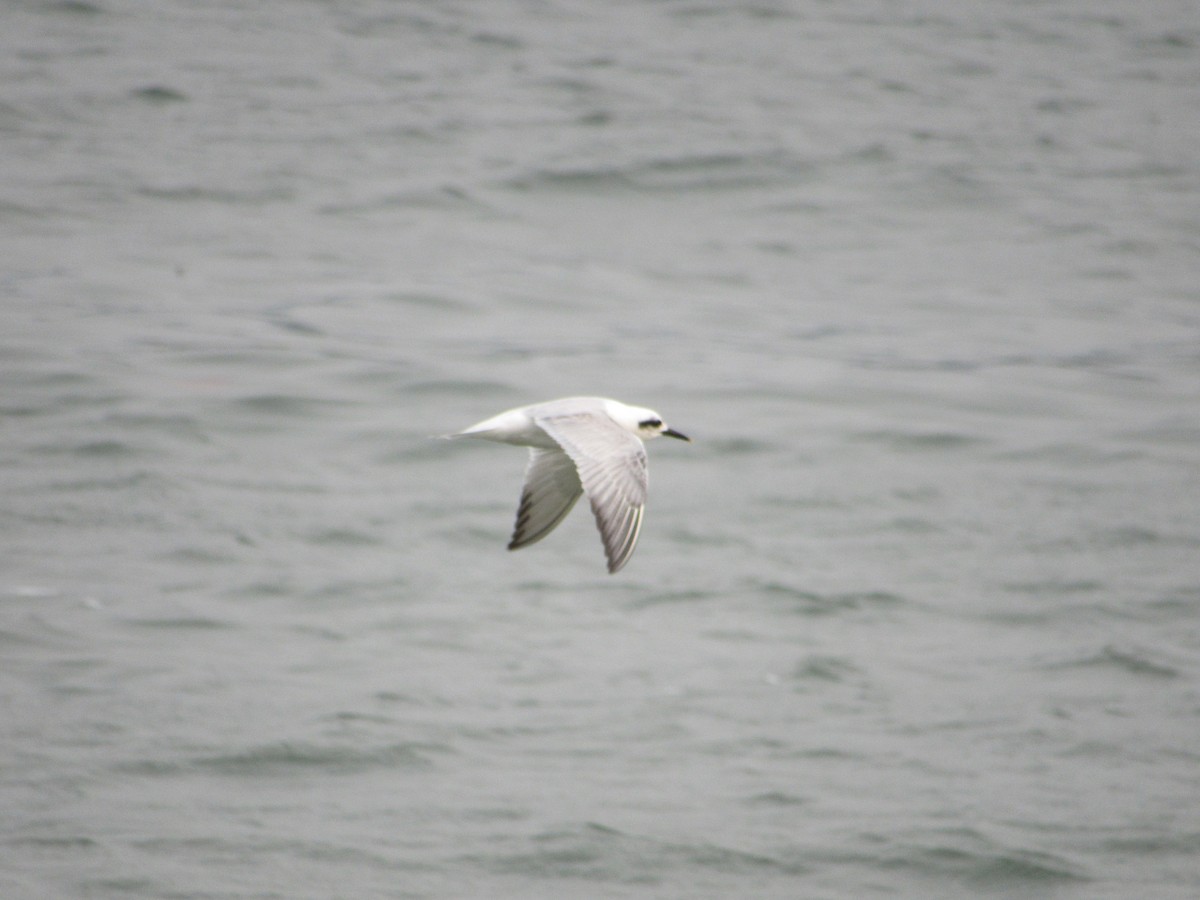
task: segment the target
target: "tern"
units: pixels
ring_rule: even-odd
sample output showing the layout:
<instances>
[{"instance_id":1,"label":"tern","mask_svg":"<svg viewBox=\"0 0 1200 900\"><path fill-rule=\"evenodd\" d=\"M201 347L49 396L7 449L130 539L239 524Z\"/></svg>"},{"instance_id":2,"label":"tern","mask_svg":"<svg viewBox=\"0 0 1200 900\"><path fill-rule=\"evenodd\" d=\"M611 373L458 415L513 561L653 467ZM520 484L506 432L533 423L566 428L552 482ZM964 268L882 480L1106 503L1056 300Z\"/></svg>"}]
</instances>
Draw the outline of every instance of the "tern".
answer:
<instances>
[{"instance_id":1,"label":"tern","mask_svg":"<svg viewBox=\"0 0 1200 900\"><path fill-rule=\"evenodd\" d=\"M514 530L507 549L515 550L543 539L565 518L582 494L587 493L603 542L609 573L616 573L628 562L635 548L641 527L648 488L647 459L643 441L663 435L690 442L687 436L667 426L656 411L600 397L571 397L510 409L447 437L471 437L531 448Z\"/></svg>"}]
</instances>

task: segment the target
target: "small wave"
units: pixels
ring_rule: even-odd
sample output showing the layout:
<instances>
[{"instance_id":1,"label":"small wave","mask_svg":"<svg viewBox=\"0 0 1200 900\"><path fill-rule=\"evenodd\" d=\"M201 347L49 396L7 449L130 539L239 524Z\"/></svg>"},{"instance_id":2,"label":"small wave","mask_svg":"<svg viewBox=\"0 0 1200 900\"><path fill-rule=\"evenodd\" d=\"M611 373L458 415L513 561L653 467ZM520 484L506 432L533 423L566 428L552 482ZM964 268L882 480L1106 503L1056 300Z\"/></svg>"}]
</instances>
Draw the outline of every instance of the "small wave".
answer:
<instances>
[{"instance_id":1,"label":"small wave","mask_svg":"<svg viewBox=\"0 0 1200 900\"><path fill-rule=\"evenodd\" d=\"M319 546L357 546L362 547L377 546L383 543L377 536L350 528L326 528L308 534L306 538L309 543Z\"/></svg>"},{"instance_id":2,"label":"small wave","mask_svg":"<svg viewBox=\"0 0 1200 900\"><path fill-rule=\"evenodd\" d=\"M125 620L125 624L135 627L156 630L184 630L188 631L221 630L230 629L236 627L229 622L207 617L199 616L189 617L182 617L141 618Z\"/></svg>"},{"instance_id":3,"label":"small wave","mask_svg":"<svg viewBox=\"0 0 1200 900\"><path fill-rule=\"evenodd\" d=\"M1054 855L1036 851L1021 850L995 854L968 853L948 848L934 848L923 853L917 863L918 867L959 874L968 881L978 885L1011 886L1017 881L1033 882L1086 881L1090 880L1068 861Z\"/></svg>"},{"instance_id":4,"label":"small wave","mask_svg":"<svg viewBox=\"0 0 1200 900\"><path fill-rule=\"evenodd\" d=\"M1094 593L1104 588L1103 583L1088 578L1078 580L1054 580L1019 582L1010 582L1003 585L1004 590L1016 593L1039 595L1068 595L1086 593Z\"/></svg>"},{"instance_id":5,"label":"small wave","mask_svg":"<svg viewBox=\"0 0 1200 900\"><path fill-rule=\"evenodd\" d=\"M17 836L4 841L9 846L33 851L48 850L88 850L100 847L100 843L88 836L82 835L44 836L30 835L32 836Z\"/></svg>"},{"instance_id":6,"label":"small wave","mask_svg":"<svg viewBox=\"0 0 1200 900\"><path fill-rule=\"evenodd\" d=\"M406 387L406 392L423 395L457 397L489 398L503 395L510 390L508 386L498 382L485 380L471 380L437 379L433 380L414 382Z\"/></svg>"},{"instance_id":7,"label":"small wave","mask_svg":"<svg viewBox=\"0 0 1200 900\"><path fill-rule=\"evenodd\" d=\"M315 398L284 394L262 394L247 396L233 401L235 406L259 415L266 414L287 417L309 417L319 408L328 407L332 408L335 404Z\"/></svg>"},{"instance_id":8,"label":"small wave","mask_svg":"<svg viewBox=\"0 0 1200 900\"><path fill-rule=\"evenodd\" d=\"M172 203L214 203L219 205L242 206L263 206L295 200L294 191L286 188L257 187L240 190L226 187L215 187L192 184L184 184L172 186L162 186L144 185L137 189L137 194L148 199L168 201Z\"/></svg>"},{"instance_id":9,"label":"small wave","mask_svg":"<svg viewBox=\"0 0 1200 900\"><path fill-rule=\"evenodd\" d=\"M853 676L860 674L860 670L847 660L839 657L813 655L802 661L796 668L793 674L797 680L814 680L838 683L843 683Z\"/></svg>"},{"instance_id":10,"label":"small wave","mask_svg":"<svg viewBox=\"0 0 1200 900\"><path fill-rule=\"evenodd\" d=\"M375 768L424 768L432 765L431 755L446 750L442 746L407 742L366 749L341 745L320 745L304 742L279 742L251 748L244 751L201 758L194 762L198 767L227 775L242 776L287 775L298 769L316 768L339 774L353 773Z\"/></svg>"},{"instance_id":11,"label":"small wave","mask_svg":"<svg viewBox=\"0 0 1200 900\"><path fill-rule=\"evenodd\" d=\"M777 449L778 445L758 438L739 436L740 437L717 438L706 440L704 446L718 456L733 456L752 455Z\"/></svg>"},{"instance_id":12,"label":"small wave","mask_svg":"<svg viewBox=\"0 0 1200 900\"><path fill-rule=\"evenodd\" d=\"M1177 678L1181 674L1177 667L1152 659L1148 652L1144 651L1117 648L1113 645L1107 645L1098 652L1075 660L1050 664L1047 668L1051 670L1058 670L1084 668L1101 668L1141 676L1165 679Z\"/></svg>"},{"instance_id":13,"label":"small wave","mask_svg":"<svg viewBox=\"0 0 1200 900\"><path fill-rule=\"evenodd\" d=\"M132 92L132 96L139 100L158 105L171 103L184 102L190 99L182 92L163 85L151 85L136 89Z\"/></svg>"},{"instance_id":14,"label":"small wave","mask_svg":"<svg viewBox=\"0 0 1200 900\"><path fill-rule=\"evenodd\" d=\"M254 860L259 865L264 857L275 856L324 864L351 864L357 867L385 865L394 873L397 864L394 858L371 852L360 845L344 842L333 842L312 838L292 838L276 833L251 837L240 835L227 837L218 835L178 836L172 833L134 838L130 845L147 855L178 860L183 856L196 855L208 860L247 861ZM165 896L179 897L218 896L210 894L164 892L162 886L149 883L141 890L132 882L127 886L115 887L103 894L134 897ZM407 870L424 869L428 866L406 862L401 866ZM256 896L283 896L273 892Z\"/></svg>"},{"instance_id":15,"label":"small wave","mask_svg":"<svg viewBox=\"0 0 1200 900\"><path fill-rule=\"evenodd\" d=\"M1059 856L1034 849L998 847L995 842L970 828L948 832L939 839L923 845L910 847L901 853L892 855L884 860L884 867L909 869L941 878L950 877L978 888L1003 886L1011 890L1018 884L1045 885L1067 881L1090 881L1088 877L1078 866Z\"/></svg>"},{"instance_id":16,"label":"small wave","mask_svg":"<svg viewBox=\"0 0 1200 900\"><path fill-rule=\"evenodd\" d=\"M1154 834L1144 834L1113 837L1103 842L1103 848L1106 853L1119 854L1183 854L1200 858L1200 832L1192 831L1164 831Z\"/></svg>"},{"instance_id":17,"label":"small wave","mask_svg":"<svg viewBox=\"0 0 1200 900\"><path fill-rule=\"evenodd\" d=\"M883 444L893 450L906 451L953 450L980 445L983 441L976 437L956 432L910 432L889 430L863 431L852 438L863 442Z\"/></svg>"},{"instance_id":18,"label":"small wave","mask_svg":"<svg viewBox=\"0 0 1200 900\"><path fill-rule=\"evenodd\" d=\"M84 458L117 459L125 457L133 457L140 454L141 450L126 442L114 439L105 439L101 438L73 443L57 445L47 445L36 448L38 452L48 455L67 454Z\"/></svg>"},{"instance_id":19,"label":"small wave","mask_svg":"<svg viewBox=\"0 0 1200 900\"><path fill-rule=\"evenodd\" d=\"M532 848L525 846L517 852L472 860L496 871L542 878L571 878L634 884L657 884L669 878L672 869L708 868L725 876L773 871L785 874L799 874L807 870L797 864L786 863L772 856L749 852L709 842L681 843L630 834L599 823L588 822L581 825L545 832L532 838Z\"/></svg>"},{"instance_id":20,"label":"small wave","mask_svg":"<svg viewBox=\"0 0 1200 900\"><path fill-rule=\"evenodd\" d=\"M803 805L807 803L805 799L792 794L780 791L768 791L747 798L745 802L749 805L753 806L776 807L794 807Z\"/></svg>"},{"instance_id":21,"label":"small wave","mask_svg":"<svg viewBox=\"0 0 1200 900\"><path fill-rule=\"evenodd\" d=\"M122 491L149 486L161 486L163 479L157 475L148 471L140 470L124 474L105 477L78 478L41 485L40 489L63 493L72 493L92 491Z\"/></svg>"},{"instance_id":22,"label":"small wave","mask_svg":"<svg viewBox=\"0 0 1200 900\"><path fill-rule=\"evenodd\" d=\"M163 561L185 564L189 566L196 565L223 565L235 562L237 558L234 553L213 548L198 546L183 546L162 554L157 558Z\"/></svg>"},{"instance_id":23,"label":"small wave","mask_svg":"<svg viewBox=\"0 0 1200 900\"><path fill-rule=\"evenodd\" d=\"M714 592L700 589L657 592L643 596L629 603L629 609L639 610L661 605L701 603L713 599L717 596Z\"/></svg>"},{"instance_id":24,"label":"small wave","mask_svg":"<svg viewBox=\"0 0 1200 900\"><path fill-rule=\"evenodd\" d=\"M1191 535L1165 533L1154 528L1133 524L1120 525L1100 531L1092 538L1092 542L1101 547L1124 548L1155 544L1170 544L1178 546L1193 547L1200 545L1200 540Z\"/></svg>"},{"instance_id":25,"label":"small wave","mask_svg":"<svg viewBox=\"0 0 1200 900\"><path fill-rule=\"evenodd\" d=\"M824 594L776 581L768 581L755 585L755 589L769 596L790 601L794 606L796 612L807 615L826 615L848 610L853 611L868 609L893 607L904 603L905 599L900 595L887 591L840 592Z\"/></svg>"},{"instance_id":26,"label":"small wave","mask_svg":"<svg viewBox=\"0 0 1200 900\"><path fill-rule=\"evenodd\" d=\"M600 163L593 166L557 169L542 169L509 179L507 187L525 192L541 190L627 191L683 191L741 189L794 181L798 174L806 176L814 172L813 165L787 155L769 151L759 154L715 151L708 153L695 153L630 161L624 164Z\"/></svg>"},{"instance_id":27,"label":"small wave","mask_svg":"<svg viewBox=\"0 0 1200 900\"><path fill-rule=\"evenodd\" d=\"M66 15L85 16L98 16L104 13L103 8L99 5L81 0L58 0L60 1L46 5L49 11Z\"/></svg>"}]
</instances>

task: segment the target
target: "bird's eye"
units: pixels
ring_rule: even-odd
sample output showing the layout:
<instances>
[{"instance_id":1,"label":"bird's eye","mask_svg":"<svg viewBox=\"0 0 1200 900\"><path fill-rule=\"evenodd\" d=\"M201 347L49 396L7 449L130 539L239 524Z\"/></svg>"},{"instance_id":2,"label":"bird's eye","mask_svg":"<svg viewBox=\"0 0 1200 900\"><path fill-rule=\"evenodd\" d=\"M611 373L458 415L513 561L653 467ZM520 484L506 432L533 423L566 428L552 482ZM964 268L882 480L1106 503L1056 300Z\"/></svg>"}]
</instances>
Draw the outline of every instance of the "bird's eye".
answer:
<instances>
[{"instance_id":1,"label":"bird's eye","mask_svg":"<svg viewBox=\"0 0 1200 900\"><path fill-rule=\"evenodd\" d=\"M656 418L652 418L639 422L640 427L647 427L654 428L662 426L662 421Z\"/></svg>"}]
</instances>

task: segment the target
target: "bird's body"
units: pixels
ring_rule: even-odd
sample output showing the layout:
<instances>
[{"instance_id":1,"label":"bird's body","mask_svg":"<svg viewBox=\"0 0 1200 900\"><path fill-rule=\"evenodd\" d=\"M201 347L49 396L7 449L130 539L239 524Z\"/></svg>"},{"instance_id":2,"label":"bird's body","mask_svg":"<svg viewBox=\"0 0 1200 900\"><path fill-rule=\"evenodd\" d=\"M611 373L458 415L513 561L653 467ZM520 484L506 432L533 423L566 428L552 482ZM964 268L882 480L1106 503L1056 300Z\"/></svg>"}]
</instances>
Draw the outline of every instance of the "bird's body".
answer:
<instances>
[{"instance_id":1,"label":"bird's body","mask_svg":"<svg viewBox=\"0 0 1200 900\"><path fill-rule=\"evenodd\" d=\"M643 440L663 435L690 440L667 426L655 411L600 397L571 397L513 409L485 420L450 437L473 437L531 448L514 533L508 546L511 551L541 540L563 520L583 493L587 494L603 540L610 574L619 570L632 555L640 531L648 485L647 465Z\"/></svg>"}]
</instances>

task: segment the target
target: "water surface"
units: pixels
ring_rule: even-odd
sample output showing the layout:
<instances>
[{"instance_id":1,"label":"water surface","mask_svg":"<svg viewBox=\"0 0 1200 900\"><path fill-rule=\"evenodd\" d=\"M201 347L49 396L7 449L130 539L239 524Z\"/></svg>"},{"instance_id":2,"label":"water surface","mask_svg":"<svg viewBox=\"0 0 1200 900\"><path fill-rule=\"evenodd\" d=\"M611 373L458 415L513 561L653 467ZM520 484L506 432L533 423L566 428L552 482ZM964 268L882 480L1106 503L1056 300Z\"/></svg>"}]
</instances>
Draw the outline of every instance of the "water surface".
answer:
<instances>
[{"instance_id":1,"label":"water surface","mask_svg":"<svg viewBox=\"0 0 1200 900\"><path fill-rule=\"evenodd\" d=\"M0 396L0 891L6 898L865 897L1193 897L1200 882L1200 351L1199 20L1187 4L881 4L525 3L27 2L3 13ZM695 442L651 444L651 500L637 555L617 577L605 575L599 538L583 506L542 544L505 553L525 458L517 449L431 440L508 407L579 392L653 406Z\"/></svg>"}]
</instances>

